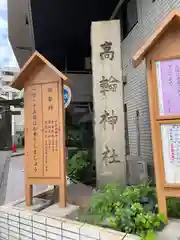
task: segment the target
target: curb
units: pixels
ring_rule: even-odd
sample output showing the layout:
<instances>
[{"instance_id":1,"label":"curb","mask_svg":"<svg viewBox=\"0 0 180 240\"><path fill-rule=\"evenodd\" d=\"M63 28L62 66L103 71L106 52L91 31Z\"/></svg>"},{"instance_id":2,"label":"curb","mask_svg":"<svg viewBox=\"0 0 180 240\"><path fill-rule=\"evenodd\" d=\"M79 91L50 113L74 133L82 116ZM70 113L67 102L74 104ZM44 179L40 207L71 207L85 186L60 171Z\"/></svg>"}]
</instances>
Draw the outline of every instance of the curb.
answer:
<instances>
[{"instance_id":1,"label":"curb","mask_svg":"<svg viewBox=\"0 0 180 240\"><path fill-rule=\"evenodd\" d=\"M15 153L11 155L11 159L13 157L22 156L25 154L23 153Z\"/></svg>"},{"instance_id":2,"label":"curb","mask_svg":"<svg viewBox=\"0 0 180 240\"><path fill-rule=\"evenodd\" d=\"M75 221L70 220L65 217L61 217L53 216L52 213L46 213L44 212L38 213L26 208L20 209L14 206L10 205L4 205L0 207L0 212L3 223L4 226L0 225L0 230L3 234L6 229L8 232L3 235L10 237L8 229L13 227L13 230L11 234L18 234L18 239L23 239L23 238L32 236L33 233L37 238L35 239L44 239L44 231L46 235L52 234L46 238L48 239L52 239L52 235L57 239L74 239L105 240L109 239L118 240L141 240L138 236L127 234L122 232L104 228L96 226L81 222ZM29 231L26 230L24 226L27 226ZM17 225L17 221L19 224L21 225Z\"/></svg>"}]
</instances>

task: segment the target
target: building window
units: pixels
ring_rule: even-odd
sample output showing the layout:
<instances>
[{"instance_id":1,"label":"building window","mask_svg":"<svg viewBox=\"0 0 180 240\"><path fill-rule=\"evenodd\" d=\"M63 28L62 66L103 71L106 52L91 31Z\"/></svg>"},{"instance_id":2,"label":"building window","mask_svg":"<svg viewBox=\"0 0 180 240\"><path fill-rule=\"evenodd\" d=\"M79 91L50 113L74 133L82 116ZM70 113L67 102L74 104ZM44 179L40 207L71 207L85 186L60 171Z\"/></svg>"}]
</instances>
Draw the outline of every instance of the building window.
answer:
<instances>
[{"instance_id":1,"label":"building window","mask_svg":"<svg viewBox=\"0 0 180 240\"><path fill-rule=\"evenodd\" d=\"M6 76L14 76L14 73L9 71L2 71L2 74Z\"/></svg>"},{"instance_id":2,"label":"building window","mask_svg":"<svg viewBox=\"0 0 180 240\"><path fill-rule=\"evenodd\" d=\"M2 81L2 85L4 86L8 86L10 82L11 81Z\"/></svg>"},{"instance_id":3,"label":"building window","mask_svg":"<svg viewBox=\"0 0 180 240\"><path fill-rule=\"evenodd\" d=\"M121 26L121 30L122 40L126 38L127 36L138 22L138 17L137 4L137 0L125 0L122 4L117 13L115 17L116 19L120 19Z\"/></svg>"},{"instance_id":4,"label":"building window","mask_svg":"<svg viewBox=\"0 0 180 240\"><path fill-rule=\"evenodd\" d=\"M16 92L12 92L12 99L16 99L18 97L18 93Z\"/></svg>"}]
</instances>

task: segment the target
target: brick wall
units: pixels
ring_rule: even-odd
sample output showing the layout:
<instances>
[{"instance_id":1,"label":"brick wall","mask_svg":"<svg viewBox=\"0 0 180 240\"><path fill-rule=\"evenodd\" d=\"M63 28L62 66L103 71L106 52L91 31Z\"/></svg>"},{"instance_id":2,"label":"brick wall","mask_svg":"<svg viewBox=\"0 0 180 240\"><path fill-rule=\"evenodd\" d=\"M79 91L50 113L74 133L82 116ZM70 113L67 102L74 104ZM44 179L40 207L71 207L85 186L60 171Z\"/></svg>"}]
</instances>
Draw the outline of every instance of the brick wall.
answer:
<instances>
[{"instance_id":1,"label":"brick wall","mask_svg":"<svg viewBox=\"0 0 180 240\"><path fill-rule=\"evenodd\" d=\"M153 4L152 0L136 0L138 5L138 23L124 40L122 43L122 49L123 71L123 76L127 76L127 83L124 89L124 99L127 106L127 112L129 139L130 151L130 155L137 155L136 138L136 127L135 122L136 110L139 110L140 134L140 150L141 156L145 159L150 161L152 158L152 154L151 135L149 115L148 100L147 88L146 77L146 67L144 62L136 69L133 68L132 63L132 56L147 39L155 30L158 25L171 10L175 8L180 10L180 0L156 0Z\"/></svg>"},{"instance_id":2,"label":"brick wall","mask_svg":"<svg viewBox=\"0 0 180 240\"><path fill-rule=\"evenodd\" d=\"M107 240L111 239L116 240L139 240L139 238L135 236L131 235L126 235L120 232L109 230L93 226L79 222L71 221L66 219L49 217L44 215L29 211L21 210L11 206L4 206L0 208L0 240Z\"/></svg>"}]
</instances>

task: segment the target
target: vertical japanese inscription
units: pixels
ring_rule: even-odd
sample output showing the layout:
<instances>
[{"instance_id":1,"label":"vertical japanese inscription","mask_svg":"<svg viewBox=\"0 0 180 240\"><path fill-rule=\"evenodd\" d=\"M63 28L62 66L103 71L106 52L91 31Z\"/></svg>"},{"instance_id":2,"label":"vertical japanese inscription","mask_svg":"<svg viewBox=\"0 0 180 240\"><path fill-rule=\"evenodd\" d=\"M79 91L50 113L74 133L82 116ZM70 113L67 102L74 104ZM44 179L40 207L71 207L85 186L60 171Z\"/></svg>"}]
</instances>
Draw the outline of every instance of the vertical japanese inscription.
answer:
<instances>
[{"instance_id":1,"label":"vertical japanese inscription","mask_svg":"<svg viewBox=\"0 0 180 240\"><path fill-rule=\"evenodd\" d=\"M111 114L105 110L104 109L104 113L100 116L101 118L101 120L99 124L103 124L104 131L105 129L106 131L106 127L107 123L111 125L112 127L113 132L115 130L115 126L118 120L118 116L114 114L116 113L114 111L113 109Z\"/></svg>"},{"instance_id":2,"label":"vertical japanese inscription","mask_svg":"<svg viewBox=\"0 0 180 240\"><path fill-rule=\"evenodd\" d=\"M100 56L101 60L103 60L108 59L112 61L114 59L114 55L115 55L114 51L111 50L112 44L112 42L110 41L105 41L104 43L99 46L103 49L103 52L100 52Z\"/></svg>"},{"instance_id":3,"label":"vertical japanese inscription","mask_svg":"<svg viewBox=\"0 0 180 240\"><path fill-rule=\"evenodd\" d=\"M37 138L38 133L37 132L38 128L37 123L37 114L36 97L37 97L36 88L32 87L32 114L33 130L33 160L34 168L34 172L37 172L38 164L38 158L37 153L38 149Z\"/></svg>"},{"instance_id":4,"label":"vertical japanese inscription","mask_svg":"<svg viewBox=\"0 0 180 240\"><path fill-rule=\"evenodd\" d=\"M43 125L44 133L43 137L44 141L44 176L47 177L59 177L60 172L59 171L59 140L60 142L59 135L59 111L58 90L58 84L54 83L50 83L42 86L43 100Z\"/></svg>"},{"instance_id":5,"label":"vertical japanese inscription","mask_svg":"<svg viewBox=\"0 0 180 240\"><path fill-rule=\"evenodd\" d=\"M117 154L115 149L114 148L110 149L109 148L106 144L105 147L105 149L102 153L102 161L106 167L108 164L118 163L122 162L120 160L120 156Z\"/></svg>"},{"instance_id":6,"label":"vertical japanese inscription","mask_svg":"<svg viewBox=\"0 0 180 240\"><path fill-rule=\"evenodd\" d=\"M94 126L94 134L96 139L95 150L97 181L99 188L106 183L113 181L121 182L123 186L126 178L125 159L124 119L123 106L124 108L123 99L123 86L121 66L121 52L120 41L121 43L120 34L119 21L113 20L114 21L93 22L91 28L92 63L93 81L94 110L95 123Z\"/></svg>"},{"instance_id":7,"label":"vertical japanese inscription","mask_svg":"<svg viewBox=\"0 0 180 240\"><path fill-rule=\"evenodd\" d=\"M102 76L102 78L99 82L100 88L100 92L103 96L107 97L107 93L110 92L116 92L117 88L118 85L120 81L116 79L115 79L112 75L109 79L104 76Z\"/></svg>"},{"instance_id":8,"label":"vertical japanese inscription","mask_svg":"<svg viewBox=\"0 0 180 240\"><path fill-rule=\"evenodd\" d=\"M28 176L31 177L43 177L42 146L42 112L41 106L42 102L41 97L41 86L39 85L31 85L33 86L28 86L25 90L25 142L27 143L25 146L25 150L26 154L25 157L26 159Z\"/></svg>"},{"instance_id":9,"label":"vertical japanese inscription","mask_svg":"<svg viewBox=\"0 0 180 240\"><path fill-rule=\"evenodd\" d=\"M112 76L109 78L104 77L106 76L102 76L102 78L99 82L100 88L100 93L107 98L108 97L107 94L109 92L116 92L119 82L121 82ZM112 126L112 130L114 133L115 129L115 125L116 125L118 120L118 116L115 113L113 109L111 114L106 110L104 110L104 113L100 116L101 120L99 123L101 125L102 123L103 127L103 128L106 132L106 127L107 123L111 125ZM112 153L107 145L105 145L105 151L101 153L102 157L102 163L103 161L105 166L107 166L109 164L116 163L120 163L121 161L116 158L120 156L116 154L116 152L115 148L112 149ZM103 45L102 43L100 46L103 50L103 52L100 52L100 59L103 60L108 59L112 61L114 59L115 53L111 48L112 46L112 42L110 41L105 41Z\"/></svg>"}]
</instances>

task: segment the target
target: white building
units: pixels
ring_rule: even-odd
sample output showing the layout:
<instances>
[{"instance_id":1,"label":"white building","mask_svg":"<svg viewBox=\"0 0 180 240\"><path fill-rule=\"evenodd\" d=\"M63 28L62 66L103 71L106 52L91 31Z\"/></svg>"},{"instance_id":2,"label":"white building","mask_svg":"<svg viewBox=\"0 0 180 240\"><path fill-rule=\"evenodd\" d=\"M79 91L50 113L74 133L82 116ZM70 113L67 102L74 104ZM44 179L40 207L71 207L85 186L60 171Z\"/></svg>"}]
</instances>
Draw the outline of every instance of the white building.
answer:
<instances>
[{"instance_id":1,"label":"white building","mask_svg":"<svg viewBox=\"0 0 180 240\"><path fill-rule=\"evenodd\" d=\"M16 73L11 72L7 71L3 71L1 72L0 81L0 93L4 98L8 100L12 100L18 98L19 98L19 91L15 89L14 89L9 86L12 80ZM11 111L19 111L22 113L19 115L12 115L12 139L16 141L17 137L20 134L18 133L23 133L24 129L24 109L22 108L14 108L12 105L11 107Z\"/></svg>"},{"instance_id":2,"label":"white building","mask_svg":"<svg viewBox=\"0 0 180 240\"><path fill-rule=\"evenodd\" d=\"M12 80L15 75L15 73L14 72L6 71L1 71L0 74L1 74L0 77L0 92L1 94L6 96L9 99L15 99L18 95L19 91L15 89L14 89L9 86Z\"/></svg>"}]
</instances>

